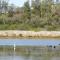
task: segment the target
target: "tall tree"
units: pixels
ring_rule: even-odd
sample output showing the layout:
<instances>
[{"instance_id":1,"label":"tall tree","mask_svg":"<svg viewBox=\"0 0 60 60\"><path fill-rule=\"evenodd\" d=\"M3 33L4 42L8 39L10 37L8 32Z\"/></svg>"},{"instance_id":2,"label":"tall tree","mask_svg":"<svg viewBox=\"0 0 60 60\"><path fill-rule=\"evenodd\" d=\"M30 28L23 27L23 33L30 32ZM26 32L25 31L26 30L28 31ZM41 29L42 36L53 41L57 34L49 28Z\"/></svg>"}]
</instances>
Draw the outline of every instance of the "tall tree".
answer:
<instances>
[{"instance_id":1,"label":"tall tree","mask_svg":"<svg viewBox=\"0 0 60 60\"><path fill-rule=\"evenodd\" d=\"M8 17L13 17L14 13L14 4L11 4L11 5L8 12Z\"/></svg>"},{"instance_id":2,"label":"tall tree","mask_svg":"<svg viewBox=\"0 0 60 60\"><path fill-rule=\"evenodd\" d=\"M1 0L0 1L0 14L1 12Z\"/></svg>"},{"instance_id":3,"label":"tall tree","mask_svg":"<svg viewBox=\"0 0 60 60\"><path fill-rule=\"evenodd\" d=\"M32 13L38 16L38 14L41 18L41 4L40 0L33 0L32 2L32 6L33 10L32 8Z\"/></svg>"},{"instance_id":4,"label":"tall tree","mask_svg":"<svg viewBox=\"0 0 60 60\"><path fill-rule=\"evenodd\" d=\"M31 17L31 11L29 3L29 0L28 1L24 3L24 15L25 19L29 19L30 21Z\"/></svg>"},{"instance_id":5,"label":"tall tree","mask_svg":"<svg viewBox=\"0 0 60 60\"><path fill-rule=\"evenodd\" d=\"M5 9L3 11L6 13L8 10L8 2L4 0L2 2L2 9Z\"/></svg>"}]
</instances>

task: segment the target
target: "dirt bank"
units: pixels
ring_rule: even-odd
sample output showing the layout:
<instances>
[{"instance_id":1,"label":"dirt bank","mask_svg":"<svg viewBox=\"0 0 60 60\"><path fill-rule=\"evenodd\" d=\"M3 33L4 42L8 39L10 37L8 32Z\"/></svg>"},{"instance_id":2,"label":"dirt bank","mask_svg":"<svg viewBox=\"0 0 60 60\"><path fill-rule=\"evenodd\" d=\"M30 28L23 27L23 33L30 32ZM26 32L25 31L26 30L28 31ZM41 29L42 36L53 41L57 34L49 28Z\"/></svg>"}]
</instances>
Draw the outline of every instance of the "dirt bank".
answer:
<instances>
[{"instance_id":1,"label":"dirt bank","mask_svg":"<svg viewBox=\"0 0 60 60\"><path fill-rule=\"evenodd\" d=\"M5 30L7 31L4 30L2 31L0 31L0 37L15 37L16 38L23 37L27 38L25 37L29 37L36 38L34 37L42 38L40 37L44 38L42 37L53 38L60 38L60 31L40 31L36 32L32 31L26 31L14 30Z\"/></svg>"}]
</instances>

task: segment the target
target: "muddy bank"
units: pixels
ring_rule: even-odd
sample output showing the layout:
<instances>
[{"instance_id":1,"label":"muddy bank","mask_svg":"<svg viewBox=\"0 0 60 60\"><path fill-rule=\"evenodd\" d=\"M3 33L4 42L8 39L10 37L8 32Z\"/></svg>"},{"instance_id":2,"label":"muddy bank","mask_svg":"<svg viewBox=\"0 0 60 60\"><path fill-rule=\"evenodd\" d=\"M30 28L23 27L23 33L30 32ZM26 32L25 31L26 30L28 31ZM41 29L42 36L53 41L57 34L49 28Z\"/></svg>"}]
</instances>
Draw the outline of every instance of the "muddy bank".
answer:
<instances>
[{"instance_id":1,"label":"muddy bank","mask_svg":"<svg viewBox=\"0 0 60 60\"><path fill-rule=\"evenodd\" d=\"M31 31L26 31L14 30L5 30L7 31L3 30L5 31L0 31L0 37L7 37L14 38L18 38L22 37L25 38L29 37L34 38L60 38L60 31L37 31L39 32Z\"/></svg>"}]
</instances>

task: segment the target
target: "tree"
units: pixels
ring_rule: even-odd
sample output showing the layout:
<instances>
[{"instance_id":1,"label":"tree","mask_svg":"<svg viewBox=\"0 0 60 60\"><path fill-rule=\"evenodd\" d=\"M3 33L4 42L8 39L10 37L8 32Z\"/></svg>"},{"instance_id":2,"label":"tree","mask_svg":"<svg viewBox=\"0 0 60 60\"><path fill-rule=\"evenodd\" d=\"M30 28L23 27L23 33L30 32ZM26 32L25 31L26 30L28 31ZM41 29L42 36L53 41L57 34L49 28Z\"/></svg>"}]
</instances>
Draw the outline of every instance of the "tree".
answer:
<instances>
[{"instance_id":1,"label":"tree","mask_svg":"<svg viewBox=\"0 0 60 60\"><path fill-rule=\"evenodd\" d=\"M0 14L2 10L1 9L1 0L0 1Z\"/></svg>"},{"instance_id":2,"label":"tree","mask_svg":"<svg viewBox=\"0 0 60 60\"><path fill-rule=\"evenodd\" d=\"M11 4L11 5L8 12L8 17L13 17L14 13L14 4Z\"/></svg>"},{"instance_id":3,"label":"tree","mask_svg":"<svg viewBox=\"0 0 60 60\"><path fill-rule=\"evenodd\" d=\"M30 21L31 17L31 11L29 3L29 1L28 1L24 3L24 19L29 19Z\"/></svg>"},{"instance_id":4,"label":"tree","mask_svg":"<svg viewBox=\"0 0 60 60\"><path fill-rule=\"evenodd\" d=\"M20 9L23 9L19 7L17 7L15 12L16 14L20 14Z\"/></svg>"},{"instance_id":5,"label":"tree","mask_svg":"<svg viewBox=\"0 0 60 60\"><path fill-rule=\"evenodd\" d=\"M41 4L40 0L34 0L33 2L32 0L32 5L33 9L32 10L32 14L37 15L35 16L40 16L41 18Z\"/></svg>"},{"instance_id":6,"label":"tree","mask_svg":"<svg viewBox=\"0 0 60 60\"><path fill-rule=\"evenodd\" d=\"M8 0L0 0L0 13L4 13L8 12Z\"/></svg>"}]
</instances>

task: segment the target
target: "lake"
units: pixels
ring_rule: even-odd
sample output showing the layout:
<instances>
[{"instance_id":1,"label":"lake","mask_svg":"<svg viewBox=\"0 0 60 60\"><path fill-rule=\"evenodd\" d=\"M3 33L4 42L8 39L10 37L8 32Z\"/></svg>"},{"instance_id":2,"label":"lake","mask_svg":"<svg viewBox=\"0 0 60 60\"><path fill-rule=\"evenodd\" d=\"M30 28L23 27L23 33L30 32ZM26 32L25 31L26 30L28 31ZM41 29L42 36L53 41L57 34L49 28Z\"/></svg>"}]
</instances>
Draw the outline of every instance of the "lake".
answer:
<instances>
[{"instance_id":1,"label":"lake","mask_svg":"<svg viewBox=\"0 0 60 60\"><path fill-rule=\"evenodd\" d=\"M60 60L60 39L0 39L0 60Z\"/></svg>"},{"instance_id":2,"label":"lake","mask_svg":"<svg viewBox=\"0 0 60 60\"><path fill-rule=\"evenodd\" d=\"M31 45L35 46L36 44L36 46L43 45L56 45L60 44L60 39L0 39L0 45L15 45L13 44L18 45L25 45L23 46L27 45L31 46L29 45L33 46Z\"/></svg>"}]
</instances>

